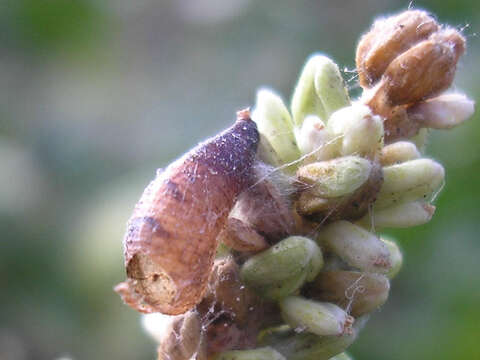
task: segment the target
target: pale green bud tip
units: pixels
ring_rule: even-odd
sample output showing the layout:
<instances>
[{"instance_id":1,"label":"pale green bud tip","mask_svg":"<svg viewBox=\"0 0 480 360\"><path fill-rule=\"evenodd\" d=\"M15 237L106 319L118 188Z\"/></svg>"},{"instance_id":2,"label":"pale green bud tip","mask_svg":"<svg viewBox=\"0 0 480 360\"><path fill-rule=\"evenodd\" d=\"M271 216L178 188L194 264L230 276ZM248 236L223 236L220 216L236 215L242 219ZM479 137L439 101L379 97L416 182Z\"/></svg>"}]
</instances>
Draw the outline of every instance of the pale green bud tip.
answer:
<instances>
[{"instance_id":1,"label":"pale green bud tip","mask_svg":"<svg viewBox=\"0 0 480 360\"><path fill-rule=\"evenodd\" d=\"M333 113L328 122L328 128L333 137L339 137L341 144L341 155L347 155L354 154L364 156L373 157L383 146L384 129L381 117L374 115L369 107L358 103L351 106L343 108Z\"/></svg>"},{"instance_id":2,"label":"pale green bud tip","mask_svg":"<svg viewBox=\"0 0 480 360\"><path fill-rule=\"evenodd\" d=\"M353 360L353 358L346 353L345 352L340 354L339 354L331 358L330 360Z\"/></svg>"},{"instance_id":3,"label":"pale green bud tip","mask_svg":"<svg viewBox=\"0 0 480 360\"><path fill-rule=\"evenodd\" d=\"M338 221L327 226L319 233L318 240L347 263L351 266L365 271L383 273L388 273L391 268L391 263L390 254L387 247L378 237L362 228L347 221Z\"/></svg>"},{"instance_id":4,"label":"pale green bud tip","mask_svg":"<svg viewBox=\"0 0 480 360\"><path fill-rule=\"evenodd\" d=\"M302 329L320 336L337 335L350 332L354 319L338 306L330 303L313 301L297 296L291 296L284 299L279 303L284 320L292 327Z\"/></svg>"},{"instance_id":5,"label":"pale green bud tip","mask_svg":"<svg viewBox=\"0 0 480 360\"><path fill-rule=\"evenodd\" d=\"M332 112L342 107L349 105L349 98L340 73L336 64L332 62L329 58L322 55L313 55L307 61L302 71L292 97L292 109L293 119L296 126L300 127L305 119L308 115L316 115L323 119L327 119Z\"/></svg>"},{"instance_id":6,"label":"pale green bud tip","mask_svg":"<svg viewBox=\"0 0 480 360\"><path fill-rule=\"evenodd\" d=\"M307 185L312 185L311 192L320 197L332 198L346 195L352 193L364 184L368 179L372 170L372 164L369 160L355 156L347 156L327 161L313 163L300 167L297 172L297 179Z\"/></svg>"},{"instance_id":7,"label":"pale green bud tip","mask_svg":"<svg viewBox=\"0 0 480 360\"><path fill-rule=\"evenodd\" d=\"M403 256L401 251L399 247L396 242L390 239L383 237L381 239L389 249L391 262L392 265L390 270L386 275L387 277L391 279L395 277L399 272L402 266L403 262Z\"/></svg>"},{"instance_id":8,"label":"pale green bud tip","mask_svg":"<svg viewBox=\"0 0 480 360\"><path fill-rule=\"evenodd\" d=\"M266 298L277 299L287 296L299 289L305 282L313 280L318 274L323 265L323 259L321 250L315 242L307 238L299 236L292 236L285 239L263 252L248 259L242 267L241 272L241 278L247 285L257 290L259 294Z\"/></svg>"},{"instance_id":9,"label":"pale green bud tip","mask_svg":"<svg viewBox=\"0 0 480 360\"><path fill-rule=\"evenodd\" d=\"M312 115L306 117L301 128L296 128L295 133L298 146L302 154L311 154L311 157L316 160L326 160L335 157L338 146L338 142L333 140L333 138L323 122L319 117Z\"/></svg>"},{"instance_id":10,"label":"pale green bud tip","mask_svg":"<svg viewBox=\"0 0 480 360\"><path fill-rule=\"evenodd\" d=\"M419 103L408 109L408 114L411 119L416 121L426 127L438 129L448 129L459 125L472 116L474 112L474 101L462 94L456 93L452 93L442 95L424 102Z\"/></svg>"},{"instance_id":11,"label":"pale green bud tip","mask_svg":"<svg viewBox=\"0 0 480 360\"><path fill-rule=\"evenodd\" d=\"M324 56L319 55L315 57L316 69L314 79L315 88L317 95L320 99L326 112L327 117L337 110L347 106L350 104L348 93L345 87L344 82L337 65L330 59Z\"/></svg>"},{"instance_id":12,"label":"pale green bud tip","mask_svg":"<svg viewBox=\"0 0 480 360\"><path fill-rule=\"evenodd\" d=\"M274 349L270 347L264 347L251 350L237 350L224 352L215 357L215 360L286 360L286 358Z\"/></svg>"},{"instance_id":13,"label":"pale green bud tip","mask_svg":"<svg viewBox=\"0 0 480 360\"><path fill-rule=\"evenodd\" d=\"M378 195L375 205L376 209L384 208L401 203L419 200L428 200L437 192L443 183L445 174L444 169L440 164L430 159L416 159L399 164L385 167L383 168L384 174L384 182Z\"/></svg>"},{"instance_id":14,"label":"pale green bud tip","mask_svg":"<svg viewBox=\"0 0 480 360\"><path fill-rule=\"evenodd\" d=\"M376 228L405 228L422 225L430 221L435 211L435 206L421 201L404 203L394 206L382 209L376 210L364 217L359 223L364 226L368 226L372 225Z\"/></svg>"},{"instance_id":15,"label":"pale green bud tip","mask_svg":"<svg viewBox=\"0 0 480 360\"><path fill-rule=\"evenodd\" d=\"M289 163L299 158L300 153L295 140L292 121L289 113L281 98L273 92L267 89L260 89L257 94L256 106L252 114L252 118L256 123L259 131L268 141L282 163Z\"/></svg>"}]
</instances>

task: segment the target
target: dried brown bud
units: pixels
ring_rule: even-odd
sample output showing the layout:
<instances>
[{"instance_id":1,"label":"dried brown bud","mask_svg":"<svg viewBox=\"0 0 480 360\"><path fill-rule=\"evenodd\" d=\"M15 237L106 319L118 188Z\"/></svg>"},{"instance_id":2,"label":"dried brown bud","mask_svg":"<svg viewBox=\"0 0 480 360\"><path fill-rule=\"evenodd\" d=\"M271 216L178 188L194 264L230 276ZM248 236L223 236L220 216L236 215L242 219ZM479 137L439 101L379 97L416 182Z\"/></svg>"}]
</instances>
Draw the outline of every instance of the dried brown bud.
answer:
<instances>
[{"instance_id":1,"label":"dried brown bud","mask_svg":"<svg viewBox=\"0 0 480 360\"><path fill-rule=\"evenodd\" d=\"M451 84L454 78L457 61L465 49L465 39L455 30L451 29L447 29L440 32L434 33L429 39L419 43L397 57L389 64L383 76L382 83L377 91L384 93L384 98L389 105L393 106L398 105L411 104L437 95L448 88Z\"/></svg>"},{"instance_id":2,"label":"dried brown bud","mask_svg":"<svg viewBox=\"0 0 480 360\"><path fill-rule=\"evenodd\" d=\"M357 48L356 61L361 86L368 88L374 85L380 78L390 63L399 55L418 42L427 38L438 29L438 25L433 18L423 11L419 10L410 10L389 18L377 20L370 31L362 37Z\"/></svg>"},{"instance_id":3,"label":"dried brown bud","mask_svg":"<svg viewBox=\"0 0 480 360\"><path fill-rule=\"evenodd\" d=\"M200 145L172 164L146 188L129 221L124 243L125 251L125 262L128 277L127 282L120 285L116 289L129 305L142 312L161 312L167 314L180 314L190 309L202 299L213 264L217 243L216 239L225 222L236 196L250 184L252 165L254 161L259 136L255 124L245 111L239 113L239 118L233 126L224 132Z\"/></svg>"},{"instance_id":4,"label":"dried brown bud","mask_svg":"<svg viewBox=\"0 0 480 360\"><path fill-rule=\"evenodd\" d=\"M385 303L388 297L390 285L387 277L383 275L374 273L366 273L351 271L328 271L321 272L314 282L310 283L304 293L310 298L322 301L332 302L336 304L350 312L352 316L357 317L370 312Z\"/></svg>"},{"instance_id":5,"label":"dried brown bud","mask_svg":"<svg viewBox=\"0 0 480 360\"><path fill-rule=\"evenodd\" d=\"M220 240L237 251L251 251L256 252L261 250L293 233L295 228L295 222L294 215L291 209L291 202L288 195L293 190L290 178L277 171L272 167L260 162L256 162L253 169L256 181L253 185L240 194L230 214L225 228L220 235Z\"/></svg>"},{"instance_id":6,"label":"dried brown bud","mask_svg":"<svg viewBox=\"0 0 480 360\"><path fill-rule=\"evenodd\" d=\"M253 347L256 343L256 335L265 321L263 301L250 289L241 282L239 274L239 268L231 255L227 257L215 260L215 265L209 280L206 296L196 308L202 319L208 354L212 354L231 349L239 349Z\"/></svg>"}]
</instances>

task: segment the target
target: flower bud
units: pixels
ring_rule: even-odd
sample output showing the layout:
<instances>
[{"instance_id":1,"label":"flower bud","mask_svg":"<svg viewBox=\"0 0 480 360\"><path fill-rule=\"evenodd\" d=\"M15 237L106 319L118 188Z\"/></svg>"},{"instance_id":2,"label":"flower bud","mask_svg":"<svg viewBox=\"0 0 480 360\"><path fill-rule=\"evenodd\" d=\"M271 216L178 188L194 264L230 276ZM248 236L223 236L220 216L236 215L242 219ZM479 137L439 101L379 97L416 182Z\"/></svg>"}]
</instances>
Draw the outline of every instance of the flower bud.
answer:
<instances>
[{"instance_id":1,"label":"flower bud","mask_svg":"<svg viewBox=\"0 0 480 360\"><path fill-rule=\"evenodd\" d=\"M310 159L319 161L334 158L338 151L339 142L334 140L331 134L325 126L324 122L316 116L312 115L306 117L301 127L302 128L297 128L296 135L297 143L302 154L311 154Z\"/></svg>"},{"instance_id":2,"label":"flower bud","mask_svg":"<svg viewBox=\"0 0 480 360\"><path fill-rule=\"evenodd\" d=\"M382 166L386 166L401 163L410 160L417 159L421 157L421 155L414 143L406 141L399 141L388 145L383 148L381 154L380 158L380 162Z\"/></svg>"},{"instance_id":3,"label":"flower bud","mask_svg":"<svg viewBox=\"0 0 480 360\"><path fill-rule=\"evenodd\" d=\"M158 352L160 360L190 360L195 353L200 350L201 340L201 327L200 320L197 313L192 310L184 314L175 316L164 315L159 313L144 315L142 321L144 327L147 331L159 344Z\"/></svg>"},{"instance_id":4,"label":"flower bud","mask_svg":"<svg viewBox=\"0 0 480 360\"><path fill-rule=\"evenodd\" d=\"M361 270L371 272L386 273L390 271L391 265L390 254L385 244L375 235L358 226L346 221L338 221L329 225L322 229L318 236L318 241L350 265Z\"/></svg>"},{"instance_id":5,"label":"flower bud","mask_svg":"<svg viewBox=\"0 0 480 360\"><path fill-rule=\"evenodd\" d=\"M284 320L293 328L300 328L306 331L320 336L339 335L350 331L350 327L354 320L343 310L339 307L330 303L313 301L297 296L291 296L284 299L279 303Z\"/></svg>"},{"instance_id":6,"label":"flower bud","mask_svg":"<svg viewBox=\"0 0 480 360\"><path fill-rule=\"evenodd\" d=\"M362 87L369 87L375 84L379 80L389 64L399 55L418 42L425 39L438 29L438 25L433 18L429 16L426 12L419 10L409 10L395 16L377 20L370 31L362 37L357 48L356 61L359 76L359 80Z\"/></svg>"},{"instance_id":7,"label":"flower bud","mask_svg":"<svg viewBox=\"0 0 480 360\"><path fill-rule=\"evenodd\" d=\"M258 131L267 138L272 147L275 151L281 163L289 163L297 159L301 155L296 144L293 132L293 124L289 113L282 100L278 95L271 91L266 89L260 89L257 94L256 105L251 117L257 125Z\"/></svg>"},{"instance_id":8,"label":"flower bud","mask_svg":"<svg viewBox=\"0 0 480 360\"><path fill-rule=\"evenodd\" d=\"M444 180L444 168L438 163L429 159L416 159L399 164L388 166L383 168L384 174L384 181L375 203L375 209L381 209L405 202L410 202L422 199L427 200L439 189Z\"/></svg>"},{"instance_id":9,"label":"flower bud","mask_svg":"<svg viewBox=\"0 0 480 360\"><path fill-rule=\"evenodd\" d=\"M434 34L430 38L419 43L395 58L388 66L376 91L369 104L376 113L386 115L384 109L398 105L412 104L435 96L447 89L451 84L454 78L457 62L465 47L465 40L456 30L447 29Z\"/></svg>"},{"instance_id":10,"label":"flower bud","mask_svg":"<svg viewBox=\"0 0 480 360\"><path fill-rule=\"evenodd\" d=\"M292 236L283 240L267 250L248 259L241 268L241 278L248 286L254 289L262 296L268 298L276 299L287 296L297 290L303 285L305 281L310 281L314 279L323 265L323 259L321 250L315 242L307 238L298 236Z\"/></svg>"},{"instance_id":11,"label":"flower bud","mask_svg":"<svg viewBox=\"0 0 480 360\"><path fill-rule=\"evenodd\" d=\"M322 119L327 119L332 112L349 104L349 98L339 71L337 65L328 58L322 55L312 55L307 61L302 71L292 97L292 113L295 126L300 127L307 116L312 115L318 116Z\"/></svg>"},{"instance_id":12,"label":"flower bud","mask_svg":"<svg viewBox=\"0 0 480 360\"><path fill-rule=\"evenodd\" d=\"M298 180L306 185L311 187L310 191L317 196L328 198L332 198L346 195L352 193L364 184L368 179L372 170L372 164L369 160L354 156L345 156L345 157L333 159L328 161L318 162L302 166L298 169L297 174Z\"/></svg>"},{"instance_id":13,"label":"flower bud","mask_svg":"<svg viewBox=\"0 0 480 360\"><path fill-rule=\"evenodd\" d=\"M328 128L333 137L339 137L339 141L341 145L340 151L341 155L355 155L373 158L376 153L383 147L383 126L382 119L378 116L373 114L368 106L360 104L355 104L351 106L343 108L333 113L328 122Z\"/></svg>"},{"instance_id":14,"label":"flower bud","mask_svg":"<svg viewBox=\"0 0 480 360\"><path fill-rule=\"evenodd\" d=\"M372 225L376 228L407 228L422 225L430 221L435 211L435 206L421 201L411 202L403 203L390 207L373 211L358 222L363 226L368 226Z\"/></svg>"},{"instance_id":15,"label":"flower bud","mask_svg":"<svg viewBox=\"0 0 480 360\"><path fill-rule=\"evenodd\" d=\"M383 174L382 167L376 162L371 162L371 170L367 180L352 193L337 197L331 198L325 198L318 195L315 186L306 190L302 191L295 205L298 213L308 217L312 221L323 223L336 221L341 219L356 220L364 216L375 199L383 181ZM345 159L344 157L336 160Z\"/></svg>"},{"instance_id":16,"label":"flower bud","mask_svg":"<svg viewBox=\"0 0 480 360\"><path fill-rule=\"evenodd\" d=\"M391 262L391 268L389 272L385 274L389 279L392 279L397 275L401 268L403 263L403 256L401 251L399 247L396 242L390 239L383 237L381 239L389 249Z\"/></svg>"},{"instance_id":17,"label":"flower bud","mask_svg":"<svg viewBox=\"0 0 480 360\"><path fill-rule=\"evenodd\" d=\"M268 329L261 334L259 338L259 342L264 345L272 346L289 360L327 360L342 352L352 344L369 317L365 316L355 320L350 332L335 336L318 336L314 334L306 332L299 332L286 326L282 326Z\"/></svg>"},{"instance_id":18,"label":"flower bud","mask_svg":"<svg viewBox=\"0 0 480 360\"><path fill-rule=\"evenodd\" d=\"M272 348L270 347L262 347L264 348L259 348L251 350L236 350L224 352L215 357L215 360L286 360L286 358Z\"/></svg>"},{"instance_id":19,"label":"flower bud","mask_svg":"<svg viewBox=\"0 0 480 360\"><path fill-rule=\"evenodd\" d=\"M456 93L452 93L450 94L444 94L435 98L422 102L416 104L408 108L408 116L414 121L418 122L423 126L438 129L448 129L456 126L462 123L474 114L474 101L462 94Z\"/></svg>"},{"instance_id":20,"label":"flower bud","mask_svg":"<svg viewBox=\"0 0 480 360\"><path fill-rule=\"evenodd\" d=\"M389 282L386 276L374 273L364 273L352 271L323 271L319 275L305 290L305 295L315 300L330 302L339 306L349 312L352 316L357 317L371 312L385 303L388 297L390 286Z\"/></svg>"}]
</instances>

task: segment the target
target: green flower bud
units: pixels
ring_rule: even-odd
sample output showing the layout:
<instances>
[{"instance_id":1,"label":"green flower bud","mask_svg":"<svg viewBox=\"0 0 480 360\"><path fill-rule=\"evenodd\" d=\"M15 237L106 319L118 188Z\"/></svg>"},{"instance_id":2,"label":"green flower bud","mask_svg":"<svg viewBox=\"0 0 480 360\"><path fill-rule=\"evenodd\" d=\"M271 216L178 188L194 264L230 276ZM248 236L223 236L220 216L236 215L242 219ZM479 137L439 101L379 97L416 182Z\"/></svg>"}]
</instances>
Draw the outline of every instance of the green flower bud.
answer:
<instances>
[{"instance_id":1,"label":"green flower bud","mask_svg":"<svg viewBox=\"0 0 480 360\"><path fill-rule=\"evenodd\" d=\"M326 57L322 55L314 55L309 58L304 66L293 94L291 107L295 126L300 127L305 119L308 115L316 115L323 119L328 119L329 115L338 109L349 105L349 98L340 73L336 64Z\"/></svg>"},{"instance_id":2,"label":"green flower bud","mask_svg":"<svg viewBox=\"0 0 480 360\"><path fill-rule=\"evenodd\" d=\"M365 227L374 226L374 228L406 228L425 224L430 221L435 211L435 206L421 201L417 201L415 202L411 202L399 204L395 206L390 207L373 211L360 220L359 224Z\"/></svg>"},{"instance_id":3,"label":"green flower bud","mask_svg":"<svg viewBox=\"0 0 480 360\"><path fill-rule=\"evenodd\" d=\"M429 199L441 186L444 180L444 168L438 163L429 159L416 159L399 164L386 167L383 168L384 174L384 182L381 188L375 203L375 209L382 209L397 204L415 201L421 199Z\"/></svg>"},{"instance_id":4,"label":"green flower bud","mask_svg":"<svg viewBox=\"0 0 480 360\"><path fill-rule=\"evenodd\" d=\"M297 170L297 179L307 185L312 185L311 193L320 197L331 198L347 195L352 193L363 185L368 179L372 170L372 164L369 160L354 156L345 156L345 157L334 159L328 161L318 162L302 166Z\"/></svg>"},{"instance_id":5,"label":"green flower bud","mask_svg":"<svg viewBox=\"0 0 480 360\"><path fill-rule=\"evenodd\" d=\"M297 296L291 296L282 300L279 304L282 312L282 316L289 325L294 328L299 328L311 333L322 336L335 335L340 335L349 331L351 325L353 320L346 312L336 305L325 302L318 302L310 300Z\"/></svg>"},{"instance_id":6,"label":"green flower bud","mask_svg":"<svg viewBox=\"0 0 480 360\"><path fill-rule=\"evenodd\" d=\"M420 158L421 155L414 143L406 141L399 141L388 145L383 148L380 158L380 162L382 166L387 166L396 164Z\"/></svg>"},{"instance_id":7,"label":"green flower bud","mask_svg":"<svg viewBox=\"0 0 480 360\"><path fill-rule=\"evenodd\" d=\"M336 156L338 152L339 142L335 141L322 120L316 116L312 115L306 117L300 129L298 127L295 132L297 143L302 154L311 154L310 158L314 161L328 160Z\"/></svg>"},{"instance_id":8,"label":"green flower bud","mask_svg":"<svg viewBox=\"0 0 480 360\"><path fill-rule=\"evenodd\" d=\"M385 274L388 278L392 279L393 278L397 275L401 268L403 263L403 258L402 253L399 247L396 242L390 239L382 237L381 239L389 249L391 262L391 268L389 272Z\"/></svg>"},{"instance_id":9,"label":"green flower bud","mask_svg":"<svg viewBox=\"0 0 480 360\"><path fill-rule=\"evenodd\" d=\"M333 137L338 137L341 144L341 155L351 155L353 154L361 156L372 157L382 149L383 145L383 139L384 131L381 117L374 115L368 106L360 104L355 104L351 106L343 108L333 113L328 122L328 128Z\"/></svg>"},{"instance_id":10,"label":"green flower bud","mask_svg":"<svg viewBox=\"0 0 480 360\"><path fill-rule=\"evenodd\" d=\"M423 126L438 129L448 129L459 125L472 116L474 112L474 101L462 94L456 93L452 93L442 95L424 102L417 103L408 109L408 116L413 120L419 123Z\"/></svg>"},{"instance_id":11,"label":"green flower bud","mask_svg":"<svg viewBox=\"0 0 480 360\"><path fill-rule=\"evenodd\" d=\"M255 289L261 296L271 299L278 299L289 295L297 290L307 281L313 280L317 275L323 265L323 259L321 251L317 244L313 241L307 238L299 236L292 236L283 240L272 247L257 255L253 256L246 261L242 267L241 272L241 278L247 285Z\"/></svg>"},{"instance_id":12,"label":"green flower bud","mask_svg":"<svg viewBox=\"0 0 480 360\"><path fill-rule=\"evenodd\" d=\"M351 271L322 271L316 279L309 285L305 291L306 296L315 300L331 302L347 310L352 316L357 317L371 312L385 303L388 297L390 286L388 278L384 275L373 273L366 273Z\"/></svg>"},{"instance_id":13,"label":"green flower bud","mask_svg":"<svg viewBox=\"0 0 480 360\"><path fill-rule=\"evenodd\" d=\"M300 157L300 152L296 144L291 117L281 98L272 91L265 89L260 89L257 94L256 106L252 114L252 119L256 122L259 132L267 139L277 155L282 164L294 161Z\"/></svg>"},{"instance_id":14,"label":"green flower bud","mask_svg":"<svg viewBox=\"0 0 480 360\"><path fill-rule=\"evenodd\" d=\"M330 250L351 266L366 271L371 272L388 273L391 268L390 254L387 247L378 237L359 226L346 221L339 221L329 225L322 229L318 236L318 240Z\"/></svg>"},{"instance_id":15,"label":"green flower bud","mask_svg":"<svg viewBox=\"0 0 480 360\"><path fill-rule=\"evenodd\" d=\"M251 350L236 350L224 352L215 357L215 360L285 360L287 359L271 347L262 347L264 348L259 348Z\"/></svg>"},{"instance_id":16,"label":"green flower bud","mask_svg":"<svg viewBox=\"0 0 480 360\"><path fill-rule=\"evenodd\" d=\"M272 346L289 360L326 360L330 359L334 356L341 353L352 344L369 317L365 316L355 320L351 332L343 334L339 336L318 336L314 334L306 332L299 333L287 326L282 326L275 328L268 329L261 334L259 338L260 344Z\"/></svg>"}]
</instances>

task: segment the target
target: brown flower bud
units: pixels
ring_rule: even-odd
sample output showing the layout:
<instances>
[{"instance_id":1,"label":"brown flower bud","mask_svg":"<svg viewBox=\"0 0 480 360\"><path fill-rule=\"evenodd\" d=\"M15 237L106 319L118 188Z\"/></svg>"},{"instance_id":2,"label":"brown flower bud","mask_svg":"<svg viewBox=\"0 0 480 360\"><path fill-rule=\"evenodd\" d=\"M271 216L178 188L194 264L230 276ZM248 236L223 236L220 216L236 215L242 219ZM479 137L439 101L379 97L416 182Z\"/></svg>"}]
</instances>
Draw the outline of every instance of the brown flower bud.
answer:
<instances>
[{"instance_id":1,"label":"brown flower bud","mask_svg":"<svg viewBox=\"0 0 480 360\"><path fill-rule=\"evenodd\" d=\"M275 172L275 168L260 162L256 162L253 169L255 176L256 182L239 195L235 204L229 215L225 230L221 233L221 240L237 251L259 251L293 233L295 228L295 221L291 206L291 202L288 196L293 190L291 178L280 172Z\"/></svg>"},{"instance_id":2,"label":"brown flower bud","mask_svg":"<svg viewBox=\"0 0 480 360\"><path fill-rule=\"evenodd\" d=\"M251 171L259 138L255 123L250 119L248 111L239 112L238 120L232 127L215 137L203 143L172 164L146 188L129 221L124 243L125 251L125 263L128 277L127 282L120 285L117 290L129 305L142 312L160 312L173 315L182 313L190 309L202 299L213 264L217 243L217 236L223 227L236 196L252 182Z\"/></svg>"},{"instance_id":3,"label":"brown flower bud","mask_svg":"<svg viewBox=\"0 0 480 360\"><path fill-rule=\"evenodd\" d=\"M388 297L390 285L387 277L383 275L374 273L365 273L353 271L326 271L320 273L313 283L308 284L305 293L307 297L321 301L325 301L334 303L350 312L352 316L357 317L369 313L380 306L384 304Z\"/></svg>"},{"instance_id":4,"label":"brown flower bud","mask_svg":"<svg viewBox=\"0 0 480 360\"><path fill-rule=\"evenodd\" d=\"M248 348L256 345L256 337L260 328L264 323L265 314L262 300L240 280L239 269L232 256L215 260L214 268L209 280L207 293L202 301L196 308L201 317L207 346L207 353L211 355L226 350Z\"/></svg>"},{"instance_id":5,"label":"brown flower bud","mask_svg":"<svg viewBox=\"0 0 480 360\"><path fill-rule=\"evenodd\" d=\"M368 88L374 85L380 78L390 63L399 55L418 42L427 38L438 29L438 25L433 18L423 11L419 10L410 10L401 13L401 14L384 19L377 20L370 31L362 37L357 48L356 61L361 86Z\"/></svg>"}]
</instances>

